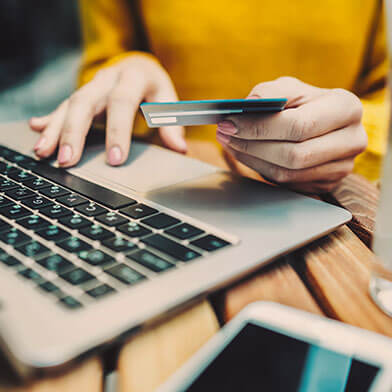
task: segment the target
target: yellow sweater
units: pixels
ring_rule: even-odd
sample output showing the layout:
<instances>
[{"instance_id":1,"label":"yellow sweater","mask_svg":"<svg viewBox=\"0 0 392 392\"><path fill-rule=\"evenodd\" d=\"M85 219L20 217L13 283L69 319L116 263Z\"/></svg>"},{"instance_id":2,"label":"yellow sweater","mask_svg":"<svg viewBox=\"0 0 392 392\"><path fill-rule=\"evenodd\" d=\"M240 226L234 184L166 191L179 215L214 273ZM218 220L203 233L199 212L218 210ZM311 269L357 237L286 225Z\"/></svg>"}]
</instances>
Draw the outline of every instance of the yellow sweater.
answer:
<instances>
[{"instance_id":1,"label":"yellow sweater","mask_svg":"<svg viewBox=\"0 0 392 392\"><path fill-rule=\"evenodd\" d=\"M135 13L136 0L80 0L83 31L85 47L80 79L81 84L88 82L100 68L112 64L140 48L140 30L147 37L149 49L160 61L171 76L181 99L199 99L240 98L246 96L255 84L285 75L294 76L308 83L325 88L341 87L352 91L360 97L364 105L363 123L369 135L368 150L357 158L355 170L374 180L379 177L381 159L385 149L388 114L388 101L385 87L387 71L387 64L384 19L381 0L326 0L317 2L307 0L139 0L139 10ZM215 139L214 127L192 127L187 130L188 137Z\"/></svg>"}]
</instances>

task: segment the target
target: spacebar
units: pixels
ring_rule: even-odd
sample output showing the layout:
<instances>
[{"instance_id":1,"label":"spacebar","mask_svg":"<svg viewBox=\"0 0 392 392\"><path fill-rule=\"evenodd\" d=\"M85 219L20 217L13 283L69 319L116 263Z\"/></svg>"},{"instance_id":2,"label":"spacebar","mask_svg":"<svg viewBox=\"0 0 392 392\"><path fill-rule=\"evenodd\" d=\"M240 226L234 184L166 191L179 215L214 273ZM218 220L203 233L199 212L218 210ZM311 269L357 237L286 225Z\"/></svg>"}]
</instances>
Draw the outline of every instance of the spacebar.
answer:
<instances>
[{"instance_id":1,"label":"spacebar","mask_svg":"<svg viewBox=\"0 0 392 392\"><path fill-rule=\"evenodd\" d=\"M112 209L118 209L136 203L136 201L130 198L106 188L83 179L72 174L61 168L56 168L47 164L40 164L30 170L52 181L86 197L94 201L102 204Z\"/></svg>"}]
</instances>

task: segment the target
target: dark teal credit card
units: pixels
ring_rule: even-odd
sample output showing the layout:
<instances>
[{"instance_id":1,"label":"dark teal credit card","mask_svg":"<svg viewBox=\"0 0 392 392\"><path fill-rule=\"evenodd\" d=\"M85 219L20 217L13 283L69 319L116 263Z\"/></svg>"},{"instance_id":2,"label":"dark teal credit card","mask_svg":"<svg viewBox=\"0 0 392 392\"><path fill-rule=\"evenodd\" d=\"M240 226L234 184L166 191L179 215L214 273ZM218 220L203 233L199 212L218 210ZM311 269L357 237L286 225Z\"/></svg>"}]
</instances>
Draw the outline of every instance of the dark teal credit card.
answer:
<instances>
[{"instance_id":1,"label":"dark teal credit card","mask_svg":"<svg viewBox=\"0 0 392 392\"><path fill-rule=\"evenodd\" d=\"M150 128L172 125L181 125L186 126L197 125L216 124L231 115L237 115L253 113L271 113L278 112L284 109L287 99L283 98L275 99L243 99L221 100L185 101L157 103L159 102L141 104L140 106L147 123Z\"/></svg>"}]
</instances>

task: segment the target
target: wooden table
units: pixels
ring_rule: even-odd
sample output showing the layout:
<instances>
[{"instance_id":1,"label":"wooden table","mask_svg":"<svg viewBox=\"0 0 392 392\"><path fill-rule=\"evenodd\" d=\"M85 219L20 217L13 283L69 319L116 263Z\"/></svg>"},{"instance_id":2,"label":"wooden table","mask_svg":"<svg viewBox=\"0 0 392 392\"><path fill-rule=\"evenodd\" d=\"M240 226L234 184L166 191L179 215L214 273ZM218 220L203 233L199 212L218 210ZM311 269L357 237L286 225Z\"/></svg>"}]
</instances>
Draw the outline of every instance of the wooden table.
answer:
<instances>
[{"instance_id":1,"label":"wooden table","mask_svg":"<svg viewBox=\"0 0 392 392\"><path fill-rule=\"evenodd\" d=\"M350 210L354 217L350 224L298 251L283 258L232 286L216 294L211 298L198 304L167 321L135 336L122 348L118 358L119 391L152 391L182 364L219 329L219 325L229 320L247 304L259 300L270 300L337 319L347 323L392 336L392 320L383 314L373 303L368 294L368 286L371 268L376 259L368 247L374 227L374 219L378 196L378 188L354 174L345 179L339 188L327 197L328 201L340 204ZM12 390L20 392L67 392L76 391L93 392L102 390L104 369L102 359L95 356L66 374ZM227 165L213 145L200 142L191 142L189 155L223 167ZM231 161L230 167L246 175L255 176L255 174Z\"/></svg>"}]
</instances>

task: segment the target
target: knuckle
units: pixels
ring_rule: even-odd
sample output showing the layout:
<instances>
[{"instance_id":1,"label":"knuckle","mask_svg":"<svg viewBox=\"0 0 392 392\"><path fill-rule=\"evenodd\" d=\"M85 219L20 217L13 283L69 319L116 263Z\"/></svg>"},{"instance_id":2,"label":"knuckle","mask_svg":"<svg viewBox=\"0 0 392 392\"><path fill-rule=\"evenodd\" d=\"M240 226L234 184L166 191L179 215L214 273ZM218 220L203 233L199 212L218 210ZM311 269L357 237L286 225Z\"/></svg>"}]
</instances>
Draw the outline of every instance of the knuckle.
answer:
<instances>
[{"instance_id":1,"label":"knuckle","mask_svg":"<svg viewBox=\"0 0 392 392\"><path fill-rule=\"evenodd\" d=\"M294 169L302 169L310 166L313 156L312 152L305 148L299 143L294 143L287 148L287 163L289 168Z\"/></svg>"},{"instance_id":2,"label":"knuckle","mask_svg":"<svg viewBox=\"0 0 392 392\"><path fill-rule=\"evenodd\" d=\"M244 139L240 140L239 139L235 140L232 137L230 144L232 147L242 152L247 154L249 152L250 146L250 142L249 141Z\"/></svg>"},{"instance_id":3,"label":"knuckle","mask_svg":"<svg viewBox=\"0 0 392 392\"><path fill-rule=\"evenodd\" d=\"M363 114L363 106L361 101L358 96L357 96L353 93L345 89L341 88L336 88L331 90L332 93L341 97L341 98L347 102L346 105L347 108L350 108L349 114L349 118L354 122L360 122L362 118Z\"/></svg>"},{"instance_id":4,"label":"knuckle","mask_svg":"<svg viewBox=\"0 0 392 392\"><path fill-rule=\"evenodd\" d=\"M291 76L282 76L276 79L275 78L275 82L286 86L297 86L302 83L299 79Z\"/></svg>"},{"instance_id":5,"label":"knuckle","mask_svg":"<svg viewBox=\"0 0 392 392\"><path fill-rule=\"evenodd\" d=\"M290 122L288 128L288 136L290 140L294 141L299 142L303 141L307 139L312 129L315 129L316 125L315 120L305 120L295 115Z\"/></svg>"},{"instance_id":6,"label":"knuckle","mask_svg":"<svg viewBox=\"0 0 392 392\"><path fill-rule=\"evenodd\" d=\"M281 183L286 183L291 182L292 178L292 175L290 170L282 167L277 166L272 169L272 176L271 176L276 182Z\"/></svg>"},{"instance_id":7,"label":"knuckle","mask_svg":"<svg viewBox=\"0 0 392 392\"><path fill-rule=\"evenodd\" d=\"M81 89L80 89L73 93L69 99L69 105L72 106L78 106L84 103L86 99L86 95L85 90Z\"/></svg>"},{"instance_id":8,"label":"knuckle","mask_svg":"<svg viewBox=\"0 0 392 392\"><path fill-rule=\"evenodd\" d=\"M368 137L366 132L363 126L361 124L357 129L355 137L356 143L356 148L354 152L356 155L362 153L367 148L368 144Z\"/></svg>"},{"instance_id":9,"label":"knuckle","mask_svg":"<svg viewBox=\"0 0 392 392\"><path fill-rule=\"evenodd\" d=\"M109 106L115 104L130 105L130 107L134 106L138 106L139 104L135 98L131 96L129 92L122 88L117 88L113 90L108 99L108 104Z\"/></svg>"}]
</instances>

